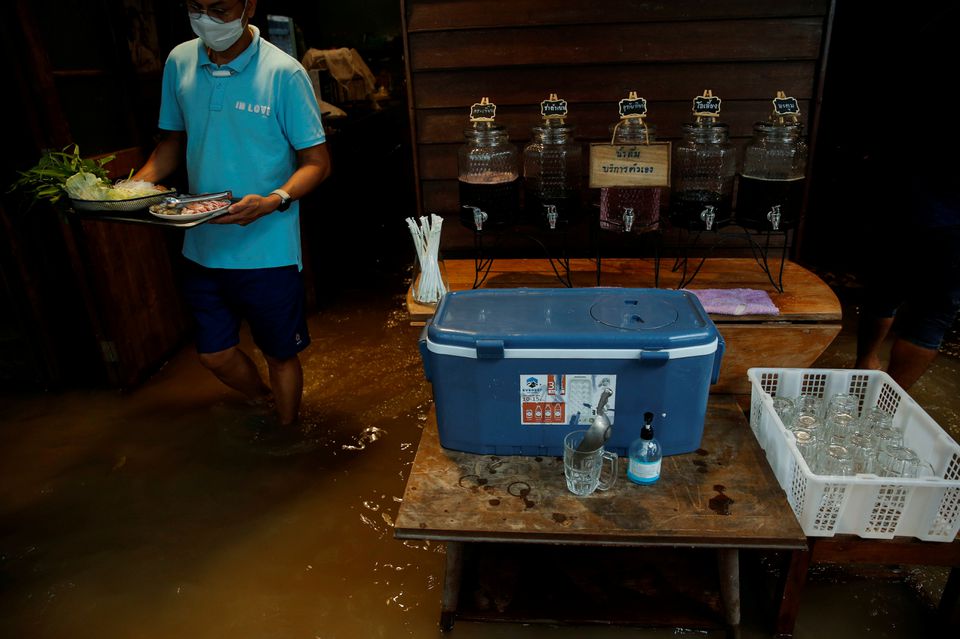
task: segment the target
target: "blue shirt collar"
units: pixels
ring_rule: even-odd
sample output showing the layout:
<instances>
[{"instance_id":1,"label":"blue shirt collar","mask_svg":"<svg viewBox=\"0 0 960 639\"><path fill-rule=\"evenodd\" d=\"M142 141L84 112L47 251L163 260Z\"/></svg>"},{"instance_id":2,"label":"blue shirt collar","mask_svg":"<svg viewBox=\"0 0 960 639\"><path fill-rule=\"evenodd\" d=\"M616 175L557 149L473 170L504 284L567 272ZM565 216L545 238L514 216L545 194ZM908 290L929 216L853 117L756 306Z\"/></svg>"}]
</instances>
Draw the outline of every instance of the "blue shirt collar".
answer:
<instances>
[{"instance_id":1,"label":"blue shirt collar","mask_svg":"<svg viewBox=\"0 0 960 639\"><path fill-rule=\"evenodd\" d=\"M235 58L228 63L220 66L221 69L228 69L234 73L238 73L242 72L259 51L260 41L260 30L254 25L249 25L253 33L253 38L250 44ZM209 71L217 67L209 58L206 47L198 37L197 42L199 57L199 65L202 67L207 67Z\"/></svg>"}]
</instances>

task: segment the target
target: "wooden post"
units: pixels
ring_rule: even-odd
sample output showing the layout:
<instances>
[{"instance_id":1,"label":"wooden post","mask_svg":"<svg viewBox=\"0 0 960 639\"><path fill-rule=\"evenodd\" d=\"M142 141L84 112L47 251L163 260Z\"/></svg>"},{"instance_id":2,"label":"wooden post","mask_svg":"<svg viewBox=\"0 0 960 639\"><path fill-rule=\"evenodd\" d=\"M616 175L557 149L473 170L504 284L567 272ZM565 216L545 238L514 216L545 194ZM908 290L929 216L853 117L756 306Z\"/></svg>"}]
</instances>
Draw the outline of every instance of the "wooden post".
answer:
<instances>
[{"instance_id":1,"label":"wooden post","mask_svg":"<svg viewBox=\"0 0 960 639\"><path fill-rule=\"evenodd\" d=\"M794 551L789 554L788 565L782 576L781 598L775 628L775 636L782 639L792 638L800 604L800 596L806 581L808 568L811 562L811 549L807 551ZM812 546L814 542L811 539L808 543Z\"/></svg>"},{"instance_id":2,"label":"wooden post","mask_svg":"<svg viewBox=\"0 0 960 639\"><path fill-rule=\"evenodd\" d=\"M720 548L718 552L718 562L720 581L720 593L724 608L724 616L729 635L733 637L739 636L739 629L741 614L739 559L739 551L735 548Z\"/></svg>"},{"instance_id":3,"label":"wooden post","mask_svg":"<svg viewBox=\"0 0 960 639\"><path fill-rule=\"evenodd\" d=\"M441 607L440 627L443 632L452 630L455 620L455 615L457 610L463 563L463 542L446 542L446 563L442 602Z\"/></svg>"}]
</instances>

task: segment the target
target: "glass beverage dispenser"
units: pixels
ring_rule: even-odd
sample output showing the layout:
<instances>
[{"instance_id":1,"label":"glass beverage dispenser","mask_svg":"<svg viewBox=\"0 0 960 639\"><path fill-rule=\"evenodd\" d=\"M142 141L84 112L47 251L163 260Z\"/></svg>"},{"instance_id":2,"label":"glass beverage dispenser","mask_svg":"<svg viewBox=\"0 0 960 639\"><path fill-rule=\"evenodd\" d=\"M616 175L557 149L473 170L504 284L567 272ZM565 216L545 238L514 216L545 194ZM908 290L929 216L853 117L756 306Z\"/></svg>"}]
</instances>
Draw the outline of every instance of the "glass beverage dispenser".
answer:
<instances>
[{"instance_id":1,"label":"glass beverage dispenser","mask_svg":"<svg viewBox=\"0 0 960 639\"><path fill-rule=\"evenodd\" d=\"M550 94L549 98L541 103L542 124L532 128L532 140L523 150L523 160L526 216L531 223L553 229L578 221L581 211L581 166L582 148L573 138L573 127L565 123L567 104L565 100L559 100L556 94Z\"/></svg>"},{"instance_id":2,"label":"glass beverage dispenser","mask_svg":"<svg viewBox=\"0 0 960 639\"><path fill-rule=\"evenodd\" d=\"M661 187L603 187L600 194L600 225L602 229L627 232L642 233L659 229L660 215ZM612 145L635 145L652 143L655 138L655 127L644 122L642 118L623 115L620 121L611 126ZM629 100L635 100L637 95L631 91Z\"/></svg>"},{"instance_id":3,"label":"glass beverage dispenser","mask_svg":"<svg viewBox=\"0 0 960 639\"><path fill-rule=\"evenodd\" d=\"M805 174L807 158L807 146L802 137L802 127L798 120L799 108L796 98L788 98L780 91L774 101L774 112L769 121L755 124L753 138L746 148L738 188L736 217L738 224L746 228L765 231L789 229L799 221L805 186Z\"/></svg>"},{"instance_id":4,"label":"glass beverage dispenser","mask_svg":"<svg viewBox=\"0 0 960 639\"><path fill-rule=\"evenodd\" d=\"M731 221L734 178L736 173L736 148L728 141L728 126L717 121L720 111L720 99L708 90L693 100L695 122L682 125L682 140L674 147L673 164L673 190L670 206L671 222L676 226L692 230L710 230L727 224Z\"/></svg>"},{"instance_id":5,"label":"glass beverage dispenser","mask_svg":"<svg viewBox=\"0 0 960 639\"><path fill-rule=\"evenodd\" d=\"M476 231L480 231L492 227L504 227L515 223L519 207L519 155L516 147L510 143L506 128L494 122L496 106L485 97L471 107L470 120L473 126L464 131L467 142L458 150L460 218L462 224Z\"/></svg>"}]
</instances>

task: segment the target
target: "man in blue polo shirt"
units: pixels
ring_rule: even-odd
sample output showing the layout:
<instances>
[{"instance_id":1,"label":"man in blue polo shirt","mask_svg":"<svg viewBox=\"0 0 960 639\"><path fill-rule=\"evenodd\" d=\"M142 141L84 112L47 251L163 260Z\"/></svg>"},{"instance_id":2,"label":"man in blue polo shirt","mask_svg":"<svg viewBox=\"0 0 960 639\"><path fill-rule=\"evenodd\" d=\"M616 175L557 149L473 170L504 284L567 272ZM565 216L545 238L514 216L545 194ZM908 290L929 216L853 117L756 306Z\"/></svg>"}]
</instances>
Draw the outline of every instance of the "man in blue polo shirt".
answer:
<instances>
[{"instance_id":1,"label":"man in blue polo shirt","mask_svg":"<svg viewBox=\"0 0 960 639\"><path fill-rule=\"evenodd\" d=\"M220 218L186 231L183 253L187 260L185 295L197 322L197 347L201 362L225 384L256 400L273 394L281 426L295 423L302 394L302 370L297 354L310 343L304 313L298 201L327 177L331 167L319 110L307 73L297 61L261 38L258 29L248 23L256 8L256 0L187 0L190 22L198 38L175 46L165 64L159 125L165 135L135 178L160 183L179 166L185 153L190 193L228 191L241 198ZM265 384L251 358L238 348L240 319L245 319L268 364L270 387Z\"/></svg>"}]
</instances>

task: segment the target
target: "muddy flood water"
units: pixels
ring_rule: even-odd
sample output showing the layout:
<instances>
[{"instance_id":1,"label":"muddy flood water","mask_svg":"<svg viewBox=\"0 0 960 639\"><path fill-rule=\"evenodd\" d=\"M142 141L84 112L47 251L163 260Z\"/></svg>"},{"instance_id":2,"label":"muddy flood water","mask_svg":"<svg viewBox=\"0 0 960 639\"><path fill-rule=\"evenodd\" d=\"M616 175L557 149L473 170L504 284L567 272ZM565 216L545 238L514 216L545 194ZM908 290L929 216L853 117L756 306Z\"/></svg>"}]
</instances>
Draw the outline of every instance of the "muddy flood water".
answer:
<instances>
[{"instance_id":1,"label":"muddy flood water","mask_svg":"<svg viewBox=\"0 0 960 639\"><path fill-rule=\"evenodd\" d=\"M138 390L123 394L107 389L0 395L0 636L39 638L288 638L317 639L437 637L444 562L443 544L394 540L392 526L432 400L416 346L419 329L409 326L403 308L403 281L398 278L371 290L343 291L309 319L313 343L305 353L304 440L292 445L274 446L257 438L265 417L201 368L188 345ZM945 572L879 567L844 570L816 569L805 592L797 630L797 638L927 636ZM462 638L723 636L722 631L460 622L448 636ZM744 637L768 637L769 613L757 604L771 569L767 558L744 554L744 582ZM946 377L956 384L956 362L946 361ZM831 352L837 366L846 355Z\"/></svg>"}]
</instances>

